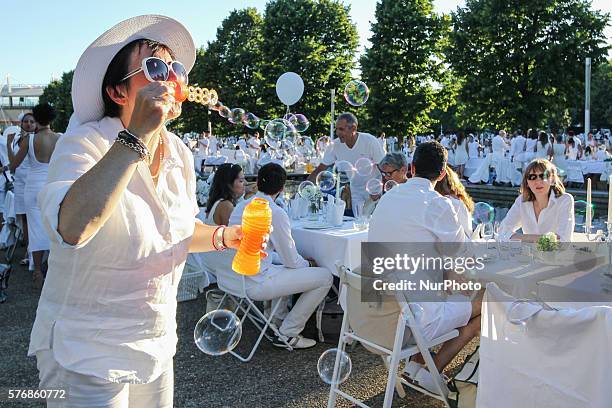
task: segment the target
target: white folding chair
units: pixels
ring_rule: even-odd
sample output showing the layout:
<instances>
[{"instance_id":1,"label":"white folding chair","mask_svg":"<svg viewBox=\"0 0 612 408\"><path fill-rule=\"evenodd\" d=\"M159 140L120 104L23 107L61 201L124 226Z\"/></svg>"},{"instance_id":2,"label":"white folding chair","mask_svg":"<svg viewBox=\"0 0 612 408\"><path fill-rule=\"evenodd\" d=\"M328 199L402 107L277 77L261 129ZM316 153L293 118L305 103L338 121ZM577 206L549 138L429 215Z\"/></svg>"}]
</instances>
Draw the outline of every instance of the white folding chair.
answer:
<instances>
[{"instance_id":1,"label":"white folding chair","mask_svg":"<svg viewBox=\"0 0 612 408\"><path fill-rule=\"evenodd\" d=\"M243 322L248 318L259 331L258 338L248 355L244 356L235 351L230 351L231 354L243 362L247 362L251 360L264 336L269 337L265 335L268 327L283 341L287 349L291 351L292 347L284 340L273 321L279 306L283 302L273 302L272 310L267 317L256 305L254 300L250 299L246 290L246 280L244 276L236 273L232 270L231 265L235 251L229 250L221 253L217 253L221 258L218 263L219 268L212 272L217 276L217 282L218 286L225 294L218 307L221 307L226 298L230 298L237 305L233 312L237 313L240 310L243 314Z\"/></svg>"},{"instance_id":2,"label":"white folding chair","mask_svg":"<svg viewBox=\"0 0 612 408\"><path fill-rule=\"evenodd\" d=\"M338 266L338 272L341 278L341 296L346 296L345 310L337 349L344 352L346 344L358 340L368 351L381 355L388 371L383 408L391 407L395 387L402 398L404 394L402 383L420 392L444 402L446 406L451 407L447 398L448 389L435 365L429 349L458 336L458 331L454 330L439 337L430 342L426 341L407 302L399 299L394 295L380 295L378 302L364 302L362 298L362 280L367 279L343 266ZM438 394L431 393L399 377L398 372L400 360L407 360L418 352L422 355L435 382ZM341 390L337 382L341 353L337 352L327 408L335 407L336 397L340 396L363 408L369 408L366 404ZM373 287L368 284L363 287Z\"/></svg>"}]
</instances>

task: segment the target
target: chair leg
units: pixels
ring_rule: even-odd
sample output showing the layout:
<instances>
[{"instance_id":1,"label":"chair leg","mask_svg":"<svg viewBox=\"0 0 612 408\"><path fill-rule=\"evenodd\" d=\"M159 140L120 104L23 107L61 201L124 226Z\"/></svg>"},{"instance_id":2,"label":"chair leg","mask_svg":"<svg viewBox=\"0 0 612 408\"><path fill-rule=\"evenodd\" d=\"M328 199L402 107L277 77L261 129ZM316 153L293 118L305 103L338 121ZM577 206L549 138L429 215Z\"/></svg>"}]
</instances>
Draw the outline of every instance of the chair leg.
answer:
<instances>
[{"instance_id":1,"label":"chair leg","mask_svg":"<svg viewBox=\"0 0 612 408\"><path fill-rule=\"evenodd\" d=\"M407 395L406 394L402 384L399 376L396 376L395 387L395 389L400 397L403 398ZM389 362L388 360L385 356L381 356L381 357L386 368L389 369Z\"/></svg>"},{"instance_id":2,"label":"chair leg","mask_svg":"<svg viewBox=\"0 0 612 408\"><path fill-rule=\"evenodd\" d=\"M256 306L253 306L253 302L248 299L245 300L249 303L248 310L252 308L253 312L265 321L264 325L261 329L258 337L255 344L246 358L236 352L230 350L230 354L234 356L243 362L247 362L251 360L257 349L261 341L265 334L267 327L271 327L278 336L281 335L271 322L276 313L277 309L280 304L280 302L274 307L271 313L269 318L266 319L264 315L259 310ZM285 341L286 346L290 351L294 349Z\"/></svg>"},{"instance_id":3,"label":"chair leg","mask_svg":"<svg viewBox=\"0 0 612 408\"><path fill-rule=\"evenodd\" d=\"M337 349L338 350L334 366L334 371L332 377L332 383L330 387L330 395L329 393L327 408L334 408L335 406L337 394L336 392L339 388L339 384L335 384L337 381L339 365L340 364L341 352L344 351L346 342L345 341L345 334L348 330L349 327L348 322L348 311L344 313Z\"/></svg>"},{"instance_id":4,"label":"chair leg","mask_svg":"<svg viewBox=\"0 0 612 408\"><path fill-rule=\"evenodd\" d=\"M316 326L318 330L318 332L319 342L323 343L324 341L324 337L322 329L322 318L324 309L326 304L325 299L320 303L320 304L316 312Z\"/></svg>"}]
</instances>

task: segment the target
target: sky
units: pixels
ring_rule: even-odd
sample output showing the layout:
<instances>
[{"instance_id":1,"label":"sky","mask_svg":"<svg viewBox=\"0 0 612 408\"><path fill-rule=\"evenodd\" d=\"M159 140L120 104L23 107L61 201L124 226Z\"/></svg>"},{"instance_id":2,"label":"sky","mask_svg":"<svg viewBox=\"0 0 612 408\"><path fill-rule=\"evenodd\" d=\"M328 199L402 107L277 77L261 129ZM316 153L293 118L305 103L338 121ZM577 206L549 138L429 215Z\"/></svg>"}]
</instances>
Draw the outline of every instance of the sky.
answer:
<instances>
[{"instance_id":1,"label":"sky","mask_svg":"<svg viewBox=\"0 0 612 408\"><path fill-rule=\"evenodd\" d=\"M255 6L262 14L267 0L103 0L84 1L80 0L31 0L27 2L20 0L1 0L0 5L3 17L3 37L0 41L0 83L4 84L8 74L12 84L47 84L53 77L58 78L61 74L74 68L81 54L87 46L101 34L115 24L130 17L143 14L160 14L172 17L184 24L191 32L197 47L215 39L216 30L232 10ZM368 44L370 22L374 20L376 0L344 0L345 4L351 5L351 19L358 27L361 49ZM464 0L433 0L437 12L449 12L464 4ZM612 13L612 0L593 0L594 7ZM612 39L612 26L607 32L608 38Z\"/></svg>"}]
</instances>

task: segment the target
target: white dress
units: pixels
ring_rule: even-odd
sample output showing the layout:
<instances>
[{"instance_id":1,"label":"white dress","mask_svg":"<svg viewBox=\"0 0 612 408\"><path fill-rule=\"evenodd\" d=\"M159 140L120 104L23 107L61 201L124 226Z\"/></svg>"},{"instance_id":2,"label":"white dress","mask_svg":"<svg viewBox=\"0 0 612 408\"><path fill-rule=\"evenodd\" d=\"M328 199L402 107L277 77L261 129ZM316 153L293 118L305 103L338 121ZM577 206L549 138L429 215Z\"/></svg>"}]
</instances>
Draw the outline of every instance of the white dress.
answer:
<instances>
[{"instance_id":1,"label":"white dress","mask_svg":"<svg viewBox=\"0 0 612 408\"><path fill-rule=\"evenodd\" d=\"M24 191L26 180L30 168L29 160L24 159L14 172L13 192L14 194L14 207L16 215L22 214L26 214L26 207L24 201ZM22 138L16 138L13 142L13 151L16 156L19 149L19 142ZM31 139L33 134L30 134Z\"/></svg>"},{"instance_id":2,"label":"white dress","mask_svg":"<svg viewBox=\"0 0 612 408\"><path fill-rule=\"evenodd\" d=\"M539 140L535 139L528 138L525 143L524 161L526 165L527 164L533 160L536 156L535 157L536 146Z\"/></svg>"},{"instance_id":3,"label":"white dress","mask_svg":"<svg viewBox=\"0 0 612 408\"><path fill-rule=\"evenodd\" d=\"M464 165L466 164L468 159L467 144L467 139L464 139L461 144L457 144L455 150L454 162L455 166Z\"/></svg>"},{"instance_id":4,"label":"white dress","mask_svg":"<svg viewBox=\"0 0 612 408\"><path fill-rule=\"evenodd\" d=\"M468 143L469 156L470 160L472 158L478 158L479 156L479 152L478 147L479 149L479 143L475 141L474 142Z\"/></svg>"},{"instance_id":5,"label":"white dress","mask_svg":"<svg viewBox=\"0 0 612 408\"><path fill-rule=\"evenodd\" d=\"M218 225L214 220L214 215L217 207L220 202L224 201L223 199L219 199L214 203L206 217L205 222L206 226L207 225L215 226Z\"/></svg>"},{"instance_id":6,"label":"white dress","mask_svg":"<svg viewBox=\"0 0 612 408\"><path fill-rule=\"evenodd\" d=\"M548 154L548 150L550 146L549 142L547 144L543 146L541 142L539 140L536 145L536 152L535 157L539 159L543 159L547 158Z\"/></svg>"},{"instance_id":7,"label":"white dress","mask_svg":"<svg viewBox=\"0 0 612 408\"><path fill-rule=\"evenodd\" d=\"M553 146L553 163L558 167L564 168L565 164L565 145L561 143L554 143Z\"/></svg>"},{"instance_id":8,"label":"white dress","mask_svg":"<svg viewBox=\"0 0 612 408\"><path fill-rule=\"evenodd\" d=\"M34 143L35 134L31 134L29 140L29 148L28 153L29 167L24 190L24 200L27 219L29 238L29 242L28 247L30 252L37 251L50 250L50 242L43 224L41 213L37 200L38 194L46 184L48 172L48 163L43 163L37 160L35 156Z\"/></svg>"}]
</instances>

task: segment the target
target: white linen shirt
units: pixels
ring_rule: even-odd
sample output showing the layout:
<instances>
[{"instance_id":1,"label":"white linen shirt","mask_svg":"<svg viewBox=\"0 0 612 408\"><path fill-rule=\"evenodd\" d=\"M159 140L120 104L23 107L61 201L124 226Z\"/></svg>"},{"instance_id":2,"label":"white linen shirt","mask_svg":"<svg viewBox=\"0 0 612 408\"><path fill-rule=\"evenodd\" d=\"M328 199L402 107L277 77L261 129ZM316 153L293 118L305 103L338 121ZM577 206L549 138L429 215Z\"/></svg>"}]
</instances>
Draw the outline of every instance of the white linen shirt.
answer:
<instances>
[{"instance_id":1,"label":"white linen shirt","mask_svg":"<svg viewBox=\"0 0 612 408\"><path fill-rule=\"evenodd\" d=\"M58 231L59 206L75 180L88 171L107 153L123 126L119 119L106 117L97 122L90 122L72 130L59 140L49 166L48 181L39 195L39 203L51 245L48 274L40 299L32 332L28 354L33 355L38 351L52 349L54 357L64 369L114 382L139 384L154 381L170 364L176 349L176 294L198 213L195 191L196 182L192 154L177 136L165 131L164 155L157 188L153 183L148 166L141 161L110 218L85 242L73 246L64 242Z\"/></svg>"},{"instance_id":2,"label":"white linen shirt","mask_svg":"<svg viewBox=\"0 0 612 408\"><path fill-rule=\"evenodd\" d=\"M330 148L326 150L321 163L327 166L331 166L338 161L347 161L354 165L361 158L367 158L375 165L381 161L385 154L383 149L376 137L368 133L358 132L357 140L354 146L350 148L338 138L334 140ZM356 173L350 181L351 196L353 208L357 205L365 203L369 196L366 190L366 184L368 180L375 177L378 172L375 171L368 175L361 175Z\"/></svg>"},{"instance_id":3,"label":"white linen shirt","mask_svg":"<svg viewBox=\"0 0 612 408\"><path fill-rule=\"evenodd\" d=\"M245 207L249 204L252 199L256 197L262 198L268 201L272 212L272 229L267 246L268 257L261 259L260 273L248 276L246 278L258 282L265 280L266 272L271 268L273 263L282 265L287 268L294 269L308 267L310 263L298 253L291 232L291 227L289 218L287 214L272 198L272 197L261 192L257 192L253 197L238 204L231 214L228 225L240 225Z\"/></svg>"},{"instance_id":4,"label":"white linen shirt","mask_svg":"<svg viewBox=\"0 0 612 408\"><path fill-rule=\"evenodd\" d=\"M571 242L575 224L574 215L574 200L571 194L564 193L557 198L552 190L549 199L548 206L541 211L537 221L536 219L535 212L532 201L523 201L522 194L517 198L500 225L500 239L505 240L509 240L514 233L521 227L523 234L536 234L541 235L549 232L553 232L559 235L560 241L567 242Z\"/></svg>"},{"instance_id":5,"label":"white linen shirt","mask_svg":"<svg viewBox=\"0 0 612 408\"><path fill-rule=\"evenodd\" d=\"M450 199L441 195L434 190L430 181L424 178L413 177L384 194L375 209L369 225L368 242L464 242L468 241L467 235L460 223L456 212Z\"/></svg>"}]
</instances>

